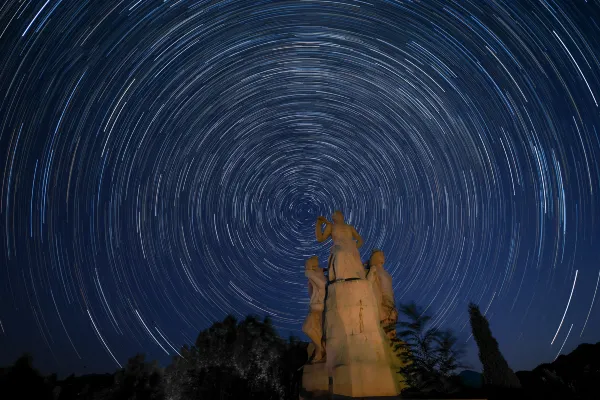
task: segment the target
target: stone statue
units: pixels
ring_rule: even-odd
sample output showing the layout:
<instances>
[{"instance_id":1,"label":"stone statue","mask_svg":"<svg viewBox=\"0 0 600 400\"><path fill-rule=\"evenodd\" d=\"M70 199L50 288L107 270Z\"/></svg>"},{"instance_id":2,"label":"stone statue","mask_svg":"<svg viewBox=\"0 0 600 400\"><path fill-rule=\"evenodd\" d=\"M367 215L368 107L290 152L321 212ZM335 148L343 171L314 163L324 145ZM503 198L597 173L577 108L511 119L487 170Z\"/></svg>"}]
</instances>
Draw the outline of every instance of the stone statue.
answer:
<instances>
[{"instance_id":1,"label":"stone statue","mask_svg":"<svg viewBox=\"0 0 600 400\"><path fill-rule=\"evenodd\" d=\"M322 314L327 355L324 363L310 363L304 366L302 385L304 391L314 394L328 391L332 394L353 397L395 396L400 392L395 361L389 340L381 325L379 309L380 305L376 296L373 283L367 280L366 273L358 249L363 244L363 240L354 227L345 223L341 211L335 211L330 222L323 216L317 218L315 231L317 241L322 242L331 237L333 243L328 263L328 280L324 312ZM311 332L311 338L317 351L319 342L318 333L311 328L318 323L308 321L313 318L317 321L318 316L309 316L303 328L305 332Z\"/></svg>"},{"instance_id":2,"label":"stone statue","mask_svg":"<svg viewBox=\"0 0 600 400\"><path fill-rule=\"evenodd\" d=\"M363 245L363 240L354 227L345 223L343 215L340 211L335 211L332 216L333 223L329 222L325 217L318 216L316 226L316 237L318 242L322 242L331 237L333 241L333 245L329 259L328 266L329 281L352 279L366 279L365 271L358 250ZM323 224L325 224L325 228L321 229Z\"/></svg>"},{"instance_id":3,"label":"stone statue","mask_svg":"<svg viewBox=\"0 0 600 400\"><path fill-rule=\"evenodd\" d=\"M317 256L313 256L306 261L305 266L305 275L308 279L308 290L310 298L309 313L302 327L303 332L310 338L312 342L309 346L309 362L315 363L320 361L324 361L325 351L323 336L323 319L324 303L326 287L326 279L322 270L319 268Z\"/></svg>"},{"instance_id":4,"label":"stone statue","mask_svg":"<svg viewBox=\"0 0 600 400\"><path fill-rule=\"evenodd\" d=\"M391 339L395 337L396 329L395 329L398 318L398 313L395 304L393 288L391 275L385 269L383 265L385 261L384 252L375 248L372 252L369 262L370 267L367 279L372 283L374 292L378 303L379 317L381 325L389 338Z\"/></svg>"}]
</instances>

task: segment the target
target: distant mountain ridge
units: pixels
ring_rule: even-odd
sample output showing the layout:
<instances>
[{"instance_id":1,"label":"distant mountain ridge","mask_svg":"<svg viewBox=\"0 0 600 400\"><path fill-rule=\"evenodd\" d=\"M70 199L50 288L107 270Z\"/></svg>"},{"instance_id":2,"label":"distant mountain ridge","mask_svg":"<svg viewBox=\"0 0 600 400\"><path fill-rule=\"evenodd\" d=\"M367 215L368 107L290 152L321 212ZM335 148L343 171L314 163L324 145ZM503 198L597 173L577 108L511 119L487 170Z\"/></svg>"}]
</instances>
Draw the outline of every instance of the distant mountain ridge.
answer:
<instances>
[{"instance_id":1,"label":"distant mountain ridge","mask_svg":"<svg viewBox=\"0 0 600 400\"><path fill-rule=\"evenodd\" d=\"M570 353L566 355L560 355L554 362L541 364L531 371L520 371L516 373L524 388L541 393L548 393L548 396L568 396L568 398L579 399L596 398L599 392L600 374L600 342L593 344L583 343Z\"/></svg>"}]
</instances>

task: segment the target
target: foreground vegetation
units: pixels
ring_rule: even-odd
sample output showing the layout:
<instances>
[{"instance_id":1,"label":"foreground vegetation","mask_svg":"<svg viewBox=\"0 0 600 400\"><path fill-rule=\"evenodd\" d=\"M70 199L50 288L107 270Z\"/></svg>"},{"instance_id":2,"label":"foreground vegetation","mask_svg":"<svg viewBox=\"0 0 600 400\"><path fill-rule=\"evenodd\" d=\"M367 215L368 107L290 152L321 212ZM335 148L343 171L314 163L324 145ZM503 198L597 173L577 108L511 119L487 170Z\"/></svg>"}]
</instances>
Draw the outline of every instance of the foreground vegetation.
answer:
<instances>
[{"instance_id":1,"label":"foreground vegetation","mask_svg":"<svg viewBox=\"0 0 600 400\"><path fill-rule=\"evenodd\" d=\"M55 375L43 377L33 366L32 357L24 355L8 368L0 368L0 391L2 399L77 400L166 400L216 399L221 400L245 399L278 400L299 398L303 365L307 362L307 344L293 337L286 339L279 337L268 318L262 319L250 316L241 321L229 316L200 333L192 346L184 346L165 369L156 362L148 362L142 354L132 356L124 367L112 374L72 376L60 381ZM393 348L406 363L399 371L410 386L401 396L411 398L551 398L592 399L596 391L595 384L600 377L600 345L582 345L569 356L561 356L552 364L544 364L529 372L512 372L500 352L486 320L474 304L469 309L473 333L479 348L479 355L484 369L484 375L470 371L476 383L465 381L463 373L457 374L460 369L466 368L462 361L464 351L452 332L432 326L432 317L413 303L398 306L401 316L398 325L397 336L392 342Z\"/></svg>"}]
</instances>

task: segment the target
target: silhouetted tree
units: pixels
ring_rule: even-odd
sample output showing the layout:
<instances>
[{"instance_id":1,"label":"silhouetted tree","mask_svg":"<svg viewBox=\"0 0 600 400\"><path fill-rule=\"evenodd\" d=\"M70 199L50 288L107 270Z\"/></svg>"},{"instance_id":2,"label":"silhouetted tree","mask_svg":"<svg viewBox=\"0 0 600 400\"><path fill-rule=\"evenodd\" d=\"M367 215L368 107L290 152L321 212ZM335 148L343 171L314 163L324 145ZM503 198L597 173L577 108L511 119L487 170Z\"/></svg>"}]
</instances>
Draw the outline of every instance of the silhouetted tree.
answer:
<instances>
[{"instance_id":1,"label":"silhouetted tree","mask_svg":"<svg viewBox=\"0 0 600 400\"><path fill-rule=\"evenodd\" d=\"M483 366L483 375L485 384L505 388L521 388L519 380L515 374L510 368L501 353L496 339L492 336L488 321L481 313L478 306L470 302L469 307L470 320L473 336L477 344L479 351L479 358Z\"/></svg>"},{"instance_id":2,"label":"silhouetted tree","mask_svg":"<svg viewBox=\"0 0 600 400\"><path fill-rule=\"evenodd\" d=\"M460 360L464 352L462 348L458 346L456 338L452 332L429 327L431 316L426 314L414 303L398 305L399 310L406 319L398 321L399 329L397 335L399 339L395 341L395 350L399 351L405 364L399 371L404 377L412 392L429 392L434 391L442 393L449 392L455 389L449 378L455 370L463 366Z\"/></svg>"},{"instance_id":3,"label":"silhouetted tree","mask_svg":"<svg viewBox=\"0 0 600 400\"><path fill-rule=\"evenodd\" d=\"M115 389L115 377L116 373L111 374L92 374L79 376L71 375L63 380L57 381L54 390L54 400L112 400Z\"/></svg>"},{"instance_id":4,"label":"silhouetted tree","mask_svg":"<svg viewBox=\"0 0 600 400\"><path fill-rule=\"evenodd\" d=\"M164 397L164 392L162 378L163 374L156 361L151 363L145 362L145 356L142 354L138 354L129 359L125 367L117 372L115 376L114 394L111 396L115 400L162 400Z\"/></svg>"},{"instance_id":5,"label":"silhouetted tree","mask_svg":"<svg viewBox=\"0 0 600 400\"><path fill-rule=\"evenodd\" d=\"M447 377L451 376L457 369L466 367L461 360L465 353L464 347L458 343L458 339L451 330L443 330L438 332L435 338L435 341L437 345L438 369L442 376Z\"/></svg>"},{"instance_id":6,"label":"silhouetted tree","mask_svg":"<svg viewBox=\"0 0 600 400\"><path fill-rule=\"evenodd\" d=\"M303 371L301 367L307 362L308 358L307 347L307 343L299 340L297 337L291 336L286 344L281 356L282 374L281 382L285 390L285 399L299 399Z\"/></svg>"},{"instance_id":7,"label":"silhouetted tree","mask_svg":"<svg viewBox=\"0 0 600 400\"><path fill-rule=\"evenodd\" d=\"M165 370L164 380L165 394L166 399L171 400L181 400L186 398L187 391L191 390L192 384L192 372L193 364L187 360L191 360L190 348L186 345L181 348L180 355L174 356L172 361Z\"/></svg>"},{"instance_id":8,"label":"silhouetted tree","mask_svg":"<svg viewBox=\"0 0 600 400\"><path fill-rule=\"evenodd\" d=\"M407 363L400 371L406 380L411 389L419 391L433 389L438 379L435 369L435 356L434 351L435 337L437 333L436 329L426 327L432 317L422 314L415 303L409 304L400 304L399 310L408 320L403 320L399 321L400 331L399 329L398 336L406 346L404 356Z\"/></svg>"},{"instance_id":9,"label":"silhouetted tree","mask_svg":"<svg viewBox=\"0 0 600 400\"><path fill-rule=\"evenodd\" d=\"M251 315L239 324L233 316L228 316L222 322L218 322L199 334L195 344L189 349L183 349L180 356L175 357L172 365L167 370L167 378L168 386L166 390L169 399L178 400L205 398L225 400L241 398L250 399L284 399L287 391L283 384L286 372L282 365L282 356L286 350L286 342L279 337L268 318L261 321Z\"/></svg>"},{"instance_id":10,"label":"silhouetted tree","mask_svg":"<svg viewBox=\"0 0 600 400\"><path fill-rule=\"evenodd\" d=\"M143 353L129 359L125 366L113 374L70 376L63 380L57 380L55 374L44 378L33 368L30 355L22 357L12 366L0 369L0 400L22 399L51 400L54 393L54 400L171 400L206 399L231 400L235 399L266 400L298 399L302 377L302 367L307 359L307 344L294 337L284 340L278 336L269 318L260 320L251 315L240 322L230 316L199 333L194 346L184 346L164 371L154 362L146 362Z\"/></svg>"},{"instance_id":11,"label":"silhouetted tree","mask_svg":"<svg viewBox=\"0 0 600 400\"><path fill-rule=\"evenodd\" d=\"M52 400L52 391L53 387L46 382L44 378L33 366L33 359L31 355L26 353L17 359L11 367L5 369L0 376L1 398L4 400L16 400L27 399Z\"/></svg>"}]
</instances>

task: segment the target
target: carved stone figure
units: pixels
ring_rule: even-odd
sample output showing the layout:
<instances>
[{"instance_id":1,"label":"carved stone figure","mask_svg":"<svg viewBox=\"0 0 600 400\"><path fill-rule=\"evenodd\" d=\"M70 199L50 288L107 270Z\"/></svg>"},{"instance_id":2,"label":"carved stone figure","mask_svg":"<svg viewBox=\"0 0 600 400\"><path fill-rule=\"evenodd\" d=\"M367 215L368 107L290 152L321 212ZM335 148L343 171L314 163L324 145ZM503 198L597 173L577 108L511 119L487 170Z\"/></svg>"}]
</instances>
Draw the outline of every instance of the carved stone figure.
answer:
<instances>
[{"instance_id":1,"label":"carved stone figure","mask_svg":"<svg viewBox=\"0 0 600 400\"><path fill-rule=\"evenodd\" d=\"M365 272L358 250L363 244L363 240L354 227L345 223L343 215L340 211L335 211L332 216L333 223L321 216L317 218L316 231L316 237L318 242L322 242L331 237L333 241L333 245L328 263L329 281L349 279L366 279ZM325 224L324 230L321 226Z\"/></svg>"},{"instance_id":2,"label":"carved stone figure","mask_svg":"<svg viewBox=\"0 0 600 400\"><path fill-rule=\"evenodd\" d=\"M389 339L392 348L404 342L396 337L396 326L398 318L398 312L395 306L394 294L391 275L384 268L385 257L383 251L377 249L373 249L369 262L370 269L366 279L371 282L376 299L377 297L380 324ZM392 352L392 363L394 370L398 371L407 364L402 355L403 351L399 349ZM399 390L403 389L407 387L405 378L398 374L396 377Z\"/></svg>"},{"instance_id":3,"label":"carved stone figure","mask_svg":"<svg viewBox=\"0 0 600 400\"><path fill-rule=\"evenodd\" d=\"M391 275L384 268L385 257L383 251L375 249L372 252L369 262L370 267L367 279L372 283L374 292L378 302L379 315L380 323L390 340L396 336L396 331L395 329L398 318L398 313L395 304L393 288Z\"/></svg>"},{"instance_id":4,"label":"carved stone figure","mask_svg":"<svg viewBox=\"0 0 600 400\"><path fill-rule=\"evenodd\" d=\"M326 287L326 279L323 272L318 265L318 258L314 255L305 262L305 275L308 279L308 290L310 298L309 313L302 327L303 332L313 341L309 347L309 362L315 363L323 360L325 356L325 350L323 336L323 319L324 303Z\"/></svg>"},{"instance_id":5,"label":"carved stone figure","mask_svg":"<svg viewBox=\"0 0 600 400\"><path fill-rule=\"evenodd\" d=\"M332 394L354 397L383 396L393 396L399 393L396 371L389 341L380 324L379 303L375 295L372 282L367 281L365 271L358 249L364 242L354 227L345 223L341 212L337 211L332 216L333 224L322 217L317 218L316 237L318 241L322 242L331 237L333 242L328 264L328 280L324 320L327 353L324 371L330 380ZM317 379L317 364L310 364L305 367L303 375L303 387L308 391L323 387L321 381Z\"/></svg>"}]
</instances>

